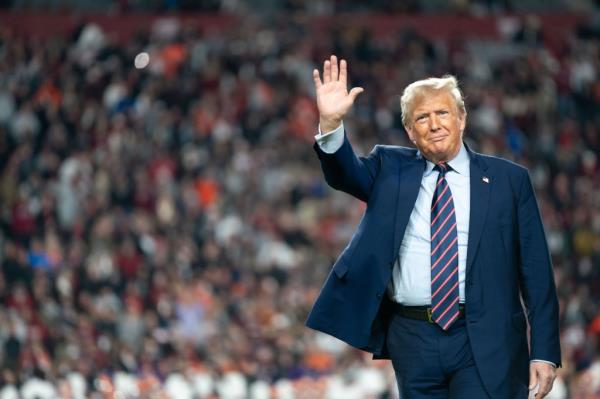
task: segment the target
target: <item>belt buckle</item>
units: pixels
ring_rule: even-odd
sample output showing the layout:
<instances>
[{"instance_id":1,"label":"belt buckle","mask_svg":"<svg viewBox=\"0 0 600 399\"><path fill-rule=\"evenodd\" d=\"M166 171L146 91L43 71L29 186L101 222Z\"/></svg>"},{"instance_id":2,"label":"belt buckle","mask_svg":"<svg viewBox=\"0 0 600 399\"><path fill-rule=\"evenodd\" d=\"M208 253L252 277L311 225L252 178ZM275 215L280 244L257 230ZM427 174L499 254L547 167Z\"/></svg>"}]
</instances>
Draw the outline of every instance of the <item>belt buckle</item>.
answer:
<instances>
[{"instance_id":1,"label":"belt buckle","mask_svg":"<svg viewBox=\"0 0 600 399\"><path fill-rule=\"evenodd\" d=\"M426 311L427 313L427 321L432 324L434 323L433 319L432 318L432 309L431 307L427 307Z\"/></svg>"}]
</instances>

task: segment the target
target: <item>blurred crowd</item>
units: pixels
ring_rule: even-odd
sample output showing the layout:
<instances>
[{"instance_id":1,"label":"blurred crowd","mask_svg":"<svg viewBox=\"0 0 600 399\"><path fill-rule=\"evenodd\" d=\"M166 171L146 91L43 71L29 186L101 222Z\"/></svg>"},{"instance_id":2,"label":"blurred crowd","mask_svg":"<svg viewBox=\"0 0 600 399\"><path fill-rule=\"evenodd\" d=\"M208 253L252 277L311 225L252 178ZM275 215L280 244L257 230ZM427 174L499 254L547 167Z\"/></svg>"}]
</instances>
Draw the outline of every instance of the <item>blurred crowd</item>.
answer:
<instances>
[{"instance_id":1,"label":"blurred crowd","mask_svg":"<svg viewBox=\"0 0 600 399\"><path fill-rule=\"evenodd\" d=\"M600 39L594 27L572 32L560 44L546 45L543 35L516 29L492 43L476 39L431 41L409 30L374 39L367 30L335 25L323 34L291 19L267 24L251 18L234 29L212 34L184 26L171 19L157 21L148 33L119 44L94 24L82 25L68 37L25 38L0 30L0 398L291 398L397 398L391 366L302 325L335 258L351 236L365 208L363 203L327 187L312 147L317 120L311 71L332 53L348 60L352 84L365 87L345 125L358 152L367 153L375 143L409 145L400 122L399 94L409 82L431 75L456 74L466 94L468 114L466 138L476 150L509 158L529 167L536 189L552 254L560 301L563 363L550 398L600 398Z\"/></svg>"},{"instance_id":2,"label":"blurred crowd","mask_svg":"<svg viewBox=\"0 0 600 399\"><path fill-rule=\"evenodd\" d=\"M382 13L396 12L409 13L455 13L477 15L492 13L519 12L543 12L560 10L583 11L591 11L598 4L598 0L522 0L371 0L367 2L360 0L203 0L107 0L100 1L89 0L0 0L0 7L15 10L87 11L98 12L187 12L191 11L235 13L244 17L248 13L269 14L275 12L299 12L314 15L330 15L341 12Z\"/></svg>"}]
</instances>

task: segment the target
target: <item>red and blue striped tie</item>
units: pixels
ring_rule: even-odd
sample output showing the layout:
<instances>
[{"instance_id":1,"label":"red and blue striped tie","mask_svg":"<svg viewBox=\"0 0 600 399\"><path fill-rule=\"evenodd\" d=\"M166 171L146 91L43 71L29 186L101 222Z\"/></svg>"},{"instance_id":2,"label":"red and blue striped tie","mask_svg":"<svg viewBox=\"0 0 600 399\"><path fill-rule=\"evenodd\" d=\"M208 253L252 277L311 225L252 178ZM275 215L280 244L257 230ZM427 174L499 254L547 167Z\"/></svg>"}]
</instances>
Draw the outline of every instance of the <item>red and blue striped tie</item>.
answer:
<instances>
[{"instance_id":1,"label":"red and blue striped tie","mask_svg":"<svg viewBox=\"0 0 600 399\"><path fill-rule=\"evenodd\" d=\"M431 215L431 292L432 320L438 324L443 330L447 330L459 315L458 258L458 238L454 204L450 188L445 178L445 174L452 169L445 163L437 164L434 169L439 171L436 187L432 202Z\"/></svg>"}]
</instances>

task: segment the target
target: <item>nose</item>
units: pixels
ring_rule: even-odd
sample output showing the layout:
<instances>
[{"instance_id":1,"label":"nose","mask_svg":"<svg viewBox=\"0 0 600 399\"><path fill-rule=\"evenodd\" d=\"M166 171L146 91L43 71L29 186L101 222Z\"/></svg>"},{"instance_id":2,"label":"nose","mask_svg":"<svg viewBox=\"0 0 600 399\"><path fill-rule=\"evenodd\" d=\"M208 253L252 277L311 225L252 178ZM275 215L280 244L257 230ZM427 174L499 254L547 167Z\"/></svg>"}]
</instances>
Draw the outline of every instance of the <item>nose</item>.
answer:
<instances>
[{"instance_id":1,"label":"nose","mask_svg":"<svg viewBox=\"0 0 600 399\"><path fill-rule=\"evenodd\" d=\"M432 131L436 131L440 129L440 127L438 117L435 113L433 113L430 118L430 130Z\"/></svg>"}]
</instances>

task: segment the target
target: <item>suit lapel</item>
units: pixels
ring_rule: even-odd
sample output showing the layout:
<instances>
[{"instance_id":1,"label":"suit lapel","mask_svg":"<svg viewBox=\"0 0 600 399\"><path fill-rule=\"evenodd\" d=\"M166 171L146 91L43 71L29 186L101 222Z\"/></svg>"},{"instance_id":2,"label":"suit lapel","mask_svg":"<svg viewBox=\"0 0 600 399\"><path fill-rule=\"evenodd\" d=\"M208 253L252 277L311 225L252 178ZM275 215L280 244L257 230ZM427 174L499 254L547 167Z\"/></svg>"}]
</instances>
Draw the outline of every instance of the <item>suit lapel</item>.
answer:
<instances>
[{"instance_id":1,"label":"suit lapel","mask_svg":"<svg viewBox=\"0 0 600 399\"><path fill-rule=\"evenodd\" d=\"M466 276L470 276L469 275L483 230L488 209L490 190L490 185L493 179L490 175L484 160L478 154L473 152L467 147L470 155L470 209L469 228L466 269Z\"/></svg>"},{"instance_id":2,"label":"suit lapel","mask_svg":"<svg viewBox=\"0 0 600 399\"><path fill-rule=\"evenodd\" d=\"M400 167L399 180L399 189L396 207L396 214L395 219L396 223L394 231L394 256L398 253L401 239L404 235L411 214L418 195L422 179L425 169L425 160L418 152L415 157Z\"/></svg>"}]
</instances>

